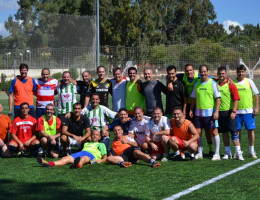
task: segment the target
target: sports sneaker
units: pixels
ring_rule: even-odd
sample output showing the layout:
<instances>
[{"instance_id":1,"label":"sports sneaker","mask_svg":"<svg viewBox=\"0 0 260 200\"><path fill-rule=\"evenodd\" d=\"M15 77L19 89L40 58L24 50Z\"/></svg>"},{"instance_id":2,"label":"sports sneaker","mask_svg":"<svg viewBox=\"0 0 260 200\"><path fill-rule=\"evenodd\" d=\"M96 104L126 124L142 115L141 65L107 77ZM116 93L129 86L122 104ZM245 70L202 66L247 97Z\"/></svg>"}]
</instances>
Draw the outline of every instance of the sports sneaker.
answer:
<instances>
[{"instance_id":1,"label":"sports sneaker","mask_svg":"<svg viewBox=\"0 0 260 200\"><path fill-rule=\"evenodd\" d=\"M218 154L214 154L211 160L214 161L221 160L220 155Z\"/></svg>"},{"instance_id":2,"label":"sports sneaker","mask_svg":"<svg viewBox=\"0 0 260 200\"><path fill-rule=\"evenodd\" d=\"M256 152L249 152L249 157L252 158L257 159Z\"/></svg>"},{"instance_id":3,"label":"sports sneaker","mask_svg":"<svg viewBox=\"0 0 260 200\"><path fill-rule=\"evenodd\" d=\"M196 159L203 159L203 154L201 153L197 153L195 156Z\"/></svg>"},{"instance_id":4,"label":"sports sneaker","mask_svg":"<svg viewBox=\"0 0 260 200\"><path fill-rule=\"evenodd\" d=\"M223 157L221 158L225 160L232 159L232 155L231 154L229 155L225 153Z\"/></svg>"},{"instance_id":5,"label":"sports sneaker","mask_svg":"<svg viewBox=\"0 0 260 200\"><path fill-rule=\"evenodd\" d=\"M190 153L189 156L191 161L195 161L196 159L194 154L192 153Z\"/></svg>"},{"instance_id":6,"label":"sports sneaker","mask_svg":"<svg viewBox=\"0 0 260 200\"><path fill-rule=\"evenodd\" d=\"M167 162L168 160L167 155L164 155L162 159L160 160L163 162Z\"/></svg>"},{"instance_id":7,"label":"sports sneaker","mask_svg":"<svg viewBox=\"0 0 260 200\"><path fill-rule=\"evenodd\" d=\"M122 162L122 164L120 166L124 168L131 167L132 165L132 163L130 162Z\"/></svg>"},{"instance_id":8,"label":"sports sneaker","mask_svg":"<svg viewBox=\"0 0 260 200\"><path fill-rule=\"evenodd\" d=\"M153 162L151 167L154 168L160 167L161 165L161 164L155 161L156 162Z\"/></svg>"},{"instance_id":9,"label":"sports sneaker","mask_svg":"<svg viewBox=\"0 0 260 200\"><path fill-rule=\"evenodd\" d=\"M50 167L50 166L47 161L46 161L42 158L38 156L37 158L37 162L44 167Z\"/></svg>"},{"instance_id":10,"label":"sports sneaker","mask_svg":"<svg viewBox=\"0 0 260 200\"><path fill-rule=\"evenodd\" d=\"M184 152L181 151L180 156L184 161L185 158L185 156Z\"/></svg>"},{"instance_id":11,"label":"sports sneaker","mask_svg":"<svg viewBox=\"0 0 260 200\"><path fill-rule=\"evenodd\" d=\"M78 168L82 168L82 165L79 164L80 160L80 157L77 157L74 161L74 163L70 165L70 169Z\"/></svg>"},{"instance_id":12,"label":"sports sneaker","mask_svg":"<svg viewBox=\"0 0 260 200\"><path fill-rule=\"evenodd\" d=\"M234 157L238 160L244 161L243 154L242 156L243 152L239 153L241 154L236 154L236 157Z\"/></svg>"}]
</instances>

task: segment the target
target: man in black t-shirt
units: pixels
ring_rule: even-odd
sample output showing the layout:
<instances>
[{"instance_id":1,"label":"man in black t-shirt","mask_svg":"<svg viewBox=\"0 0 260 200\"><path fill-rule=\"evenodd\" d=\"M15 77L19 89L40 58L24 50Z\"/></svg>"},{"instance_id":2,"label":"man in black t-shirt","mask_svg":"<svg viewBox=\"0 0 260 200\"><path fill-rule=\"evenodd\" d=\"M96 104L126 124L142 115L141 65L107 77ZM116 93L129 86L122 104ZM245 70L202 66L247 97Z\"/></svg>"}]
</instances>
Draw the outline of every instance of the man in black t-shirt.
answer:
<instances>
[{"instance_id":1,"label":"man in black t-shirt","mask_svg":"<svg viewBox=\"0 0 260 200\"><path fill-rule=\"evenodd\" d=\"M91 76L88 71L83 71L82 73L82 77L83 81L81 80L77 81L77 91L79 95L80 93L80 103L82 107L83 108L87 106L88 106L90 98L90 92L89 85L91 78Z\"/></svg>"},{"instance_id":2,"label":"man in black t-shirt","mask_svg":"<svg viewBox=\"0 0 260 200\"><path fill-rule=\"evenodd\" d=\"M171 65L167 67L167 78L170 84L171 82L173 86L173 91L167 90L166 95L166 105L165 116L167 116L170 120L172 117L173 110L175 107L179 107L183 108L184 102L184 94L183 85L181 81L180 82L176 76L176 67L172 65Z\"/></svg>"},{"instance_id":3,"label":"man in black t-shirt","mask_svg":"<svg viewBox=\"0 0 260 200\"><path fill-rule=\"evenodd\" d=\"M99 94L100 98L100 105L102 105L108 107L108 95L112 93L112 85L110 80L105 77L106 75L106 71L105 67L101 66L100 65L97 69L98 78L96 80L92 80L89 85L90 93L90 95L95 93Z\"/></svg>"},{"instance_id":4,"label":"man in black t-shirt","mask_svg":"<svg viewBox=\"0 0 260 200\"><path fill-rule=\"evenodd\" d=\"M68 154L69 154L71 145L80 148L85 142L90 141L91 132L90 125L88 117L81 115L82 108L80 103L75 103L73 106L73 113L71 113L71 117L65 119L62 123L62 137L61 135L60 141L64 151ZM86 132L84 136L83 134L84 129Z\"/></svg>"}]
</instances>

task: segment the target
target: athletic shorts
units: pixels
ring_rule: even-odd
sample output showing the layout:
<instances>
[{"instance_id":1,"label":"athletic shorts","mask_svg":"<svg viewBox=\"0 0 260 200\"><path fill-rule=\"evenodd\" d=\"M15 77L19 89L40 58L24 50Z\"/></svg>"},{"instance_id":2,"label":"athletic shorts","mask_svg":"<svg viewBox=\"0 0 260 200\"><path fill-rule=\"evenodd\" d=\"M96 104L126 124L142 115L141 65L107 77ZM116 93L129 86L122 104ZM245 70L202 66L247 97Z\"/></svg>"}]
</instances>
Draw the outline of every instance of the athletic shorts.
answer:
<instances>
[{"instance_id":1,"label":"athletic shorts","mask_svg":"<svg viewBox=\"0 0 260 200\"><path fill-rule=\"evenodd\" d=\"M68 146L72 147L71 146L79 148L81 147L81 143L77 143L77 142L73 137L69 137L70 141L70 145Z\"/></svg>"},{"instance_id":2,"label":"athletic shorts","mask_svg":"<svg viewBox=\"0 0 260 200\"><path fill-rule=\"evenodd\" d=\"M226 133L230 131L231 134L237 133L237 120L236 116L234 120L232 120L230 119L231 111L219 111L219 117L218 121L219 125L218 130L219 133Z\"/></svg>"},{"instance_id":3,"label":"athletic shorts","mask_svg":"<svg viewBox=\"0 0 260 200\"><path fill-rule=\"evenodd\" d=\"M176 136L174 136L178 141L179 145L177 146L179 146L179 150L182 151L188 150L187 149L187 148L183 146L183 142L185 141L180 138ZM196 141L195 141L196 143L198 142Z\"/></svg>"},{"instance_id":4,"label":"athletic shorts","mask_svg":"<svg viewBox=\"0 0 260 200\"><path fill-rule=\"evenodd\" d=\"M26 149L30 149L32 147L32 142L34 142L34 141L38 141L37 139L35 139L31 142L29 146L24 146ZM14 143L17 144L17 147L19 146L18 143L15 140L12 140L9 142L9 144L11 143ZM12 145L8 145L8 147L10 147L11 150L14 150L16 147L12 146ZM17 151L18 151L18 148L17 148ZM12 147L14 147L13 149ZM23 143L24 144L24 143ZM10 146L11 146L11 147Z\"/></svg>"},{"instance_id":5,"label":"athletic shorts","mask_svg":"<svg viewBox=\"0 0 260 200\"><path fill-rule=\"evenodd\" d=\"M194 126L197 128L203 129L202 128L214 129L218 126L215 125L215 119L214 121L212 116L206 117L204 117L194 116Z\"/></svg>"},{"instance_id":6,"label":"athletic shorts","mask_svg":"<svg viewBox=\"0 0 260 200\"><path fill-rule=\"evenodd\" d=\"M244 123L246 131L247 130L252 130L256 128L255 122L255 118L253 113L250 113L246 114L237 114L237 130L241 130L243 125L243 123Z\"/></svg>"},{"instance_id":7,"label":"athletic shorts","mask_svg":"<svg viewBox=\"0 0 260 200\"><path fill-rule=\"evenodd\" d=\"M85 156L89 157L91 164L95 164L96 163L95 158L96 157L92 154L86 151L82 151L69 155L72 156L75 160L77 157L81 157L80 158L84 156Z\"/></svg>"},{"instance_id":8,"label":"athletic shorts","mask_svg":"<svg viewBox=\"0 0 260 200\"><path fill-rule=\"evenodd\" d=\"M142 150L138 147L130 147L124 151L120 156L122 157L124 161L135 163L137 162L137 159L133 157L135 156L133 155L135 150Z\"/></svg>"}]
</instances>

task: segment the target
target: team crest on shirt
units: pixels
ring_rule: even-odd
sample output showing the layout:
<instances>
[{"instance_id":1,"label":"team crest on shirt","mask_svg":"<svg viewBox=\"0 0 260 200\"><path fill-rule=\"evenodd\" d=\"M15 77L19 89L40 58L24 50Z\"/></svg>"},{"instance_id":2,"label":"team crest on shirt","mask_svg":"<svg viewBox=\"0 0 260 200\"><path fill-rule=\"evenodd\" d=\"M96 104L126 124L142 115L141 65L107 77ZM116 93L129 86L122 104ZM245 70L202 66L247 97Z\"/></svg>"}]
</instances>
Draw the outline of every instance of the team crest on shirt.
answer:
<instances>
[{"instance_id":1,"label":"team crest on shirt","mask_svg":"<svg viewBox=\"0 0 260 200\"><path fill-rule=\"evenodd\" d=\"M64 98L69 99L70 95L71 94L67 94L63 95Z\"/></svg>"},{"instance_id":2,"label":"team crest on shirt","mask_svg":"<svg viewBox=\"0 0 260 200\"><path fill-rule=\"evenodd\" d=\"M95 123L97 120L98 119L94 117L92 120L92 123Z\"/></svg>"}]
</instances>

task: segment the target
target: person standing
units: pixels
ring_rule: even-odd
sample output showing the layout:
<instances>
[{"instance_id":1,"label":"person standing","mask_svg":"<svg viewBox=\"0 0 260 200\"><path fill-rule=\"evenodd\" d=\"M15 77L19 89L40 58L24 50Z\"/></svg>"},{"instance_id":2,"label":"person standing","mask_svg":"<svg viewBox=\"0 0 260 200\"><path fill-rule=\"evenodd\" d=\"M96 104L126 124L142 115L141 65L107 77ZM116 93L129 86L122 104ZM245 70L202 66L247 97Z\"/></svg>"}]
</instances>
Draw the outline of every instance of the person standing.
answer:
<instances>
[{"instance_id":1,"label":"person standing","mask_svg":"<svg viewBox=\"0 0 260 200\"><path fill-rule=\"evenodd\" d=\"M80 93L80 101L82 108L87 107L89 104L90 96L89 85L91 78L91 76L89 72L87 71L83 71L82 74L82 79L84 80L80 80L76 81L77 85L77 91L79 95Z\"/></svg>"},{"instance_id":2,"label":"person standing","mask_svg":"<svg viewBox=\"0 0 260 200\"><path fill-rule=\"evenodd\" d=\"M192 99L189 114L192 119L194 114L193 109L196 104L194 120L194 124L197 130L200 135L200 139L198 141L198 154L195 155L196 159L203 159L203 153L201 133L203 128L206 129L208 128L213 138L215 149L215 153L212 158L213 161L221 159L219 153L220 144L220 140L217 127L215 123L219 116L219 108L221 100L221 97L217 83L212 79L208 77L209 74L207 65L200 65L199 72L202 79L198 79L194 86L191 96Z\"/></svg>"},{"instance_id":3,"label":"person standing","mask_svg":"<svg viewBox=\"0 0 260 200\"><path fill-rule=\"evenodd\" d=\"M249 156L252 158L257 159L256 153L254 148L255 138L255 134L254 129L256 128L255 121L255 116L258 115L259 111L259 98L258 96L259 92L253 80L249 79L245 77L246 71L246 69L244 65L239 65L237 68L237 77L234 81L234 82L237 87L240 98L237 109L237 125L238 133L240 136L243 123L245 124L245 129L246 129L248 133L249 147Z\"/></svg>"},{"instance_id":4,"label":"person standing","mask_svg":"<svg viewBox=\"0 0 260 200\"><path fill-rule=\"evenodd\" d=\"M239 160L244 160L240 146L239 137L237 129L237 123L236 112L238 103L240 99L237 88L232 82L232 84L228 82L226 68L222 66L218 68L218 75L219 81L217 82L220 90L221 96L221 102L219 112L219 126L218 131L223 134L223 141L225 148L225 153L222 159L230 159L232 158L228 133L230 130L232 140L235 146L236 153L235 154L235 158Z\"/></svg>"},{"instance_id":5,"label":"person standing","mask_svg":"<svg viewBox=\"0 0 260 200\"><path fill-rule=\"evenodd\" d=\"M20 76L18 76L12 81L11 86L9 92L10 92L9 97L9 116L12 116L12 112L13 100L14 102L14 118L18 117L21 113L20 112L20 104L24 102L28 103L29 105L29 114L35 118L36 116L34 108L34 101L33 94L36 93L36 83L34 79L28 76L27 77L28 71L28 65L24 63L21 63L19 67L20 72Z\"/></svg>"}]
</instances>

